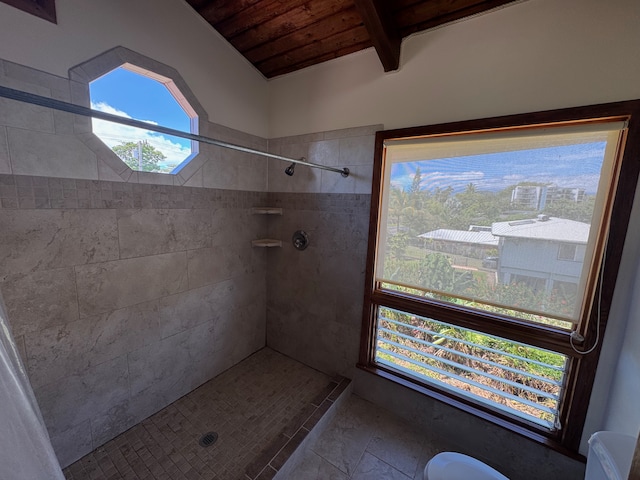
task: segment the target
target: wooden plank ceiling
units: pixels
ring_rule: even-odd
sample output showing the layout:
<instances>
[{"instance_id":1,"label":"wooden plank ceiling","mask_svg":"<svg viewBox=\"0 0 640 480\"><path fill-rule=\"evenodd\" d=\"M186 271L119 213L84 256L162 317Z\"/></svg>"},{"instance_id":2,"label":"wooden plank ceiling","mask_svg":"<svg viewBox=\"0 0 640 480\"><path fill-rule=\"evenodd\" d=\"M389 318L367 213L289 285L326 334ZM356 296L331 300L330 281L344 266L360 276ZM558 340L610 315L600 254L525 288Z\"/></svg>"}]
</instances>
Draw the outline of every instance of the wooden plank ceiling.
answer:
<instances>
[{"instance_id":1,"label":"wooden plank ceiling","mask_svg":"<svg viewBox=\"0 0 640 480\"><path fill-rule=\"evenodd\" d=\"M255 0L187 0L190 5L243 55L268 79L374 46L385 71L397 70L399 63L401 40L411 34L517 1L512 0Z\"/></svg>"}]
</instances>

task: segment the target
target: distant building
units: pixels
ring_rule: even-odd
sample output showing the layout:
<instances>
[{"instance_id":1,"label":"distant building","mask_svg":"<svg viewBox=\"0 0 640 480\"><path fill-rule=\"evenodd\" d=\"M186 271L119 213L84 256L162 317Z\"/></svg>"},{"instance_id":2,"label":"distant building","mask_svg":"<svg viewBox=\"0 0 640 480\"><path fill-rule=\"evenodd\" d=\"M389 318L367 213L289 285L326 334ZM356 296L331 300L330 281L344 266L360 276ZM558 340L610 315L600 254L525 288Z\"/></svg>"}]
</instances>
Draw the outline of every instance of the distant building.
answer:
<instances>
[{"instance_id":1,"label":"distant building","mask_svg":"<svg viewBox=\"0 0 640 480\"><path fill-rule=\"evenodd\" d=\"M479 226L470 226L469 230L438 229L419 235L429 249L441 252L483 259L483 267L497 270L498 282L505 284L514 283L523 283L529 286L535 291L551 292L555 287L567 293L576 292L582 269L590 228L589 224L572 220L538 215L538 218L504 222L493 223L491 227Z\"/></svg>"},{"instance_id":2,"label":"distant building","mask_svg":"<svg viewBox=\"0 0 640 480\"><path fill-rule=\"evenodd\" d=\"M492 224L492 234L499 239L498 281L502 283L525 283L535 290L549 292L555 288L561 288L566 292L576 291L580 278L590 229L590 225L582 222L539 215L538 218L508 222L497 222Z\"/></svg>"},{"instance_id":3,"label":"distant building","mask_svg":"<svg viewBox=\"0 0 640 480\"><path fill-rule=\"evenodd\" d=\"M561 188L551 184L546 186L517 186L513 189L511 197L511 206L518 209L541 211L547 206L559 200L569 200L578 203L583 202L585 195L585 190L580 188Z\"/></svg>"},{"instance_id":4,"label":"distant building","mask_svg":"<svg viewBox=\"0 0 640 480\"><path fill-rule=\"evenodd\" d=\"M433 250L454 254L467 256L473 258L483 258L498 249L499 239L491 233L491 227L473 226L468 230L437 229L417 236L423 239L425 246Z\"/></svg>"}]
</instances>

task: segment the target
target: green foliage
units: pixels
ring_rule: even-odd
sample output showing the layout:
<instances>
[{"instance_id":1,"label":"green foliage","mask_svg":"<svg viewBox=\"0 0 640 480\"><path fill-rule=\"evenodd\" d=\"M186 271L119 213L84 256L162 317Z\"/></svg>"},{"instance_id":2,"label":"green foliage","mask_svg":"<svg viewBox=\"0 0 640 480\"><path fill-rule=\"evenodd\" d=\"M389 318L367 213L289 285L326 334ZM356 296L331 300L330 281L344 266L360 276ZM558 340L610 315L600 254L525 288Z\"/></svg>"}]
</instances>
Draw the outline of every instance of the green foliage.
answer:
<instances>
[{"instance_id":1,"label":"green foliage","mask_svg":"<svg viewBox=\"0 0 640 480\"><path fill-rule=\"evenodd\" d=\"M134 171L160 172L164 170L158 164L165 160L166 156L146 141L141 142L123 142L119 145L113 147L112 150ZM141 162L138 156L141 151L142 157Z\"/></svg>"},{"instance_id":2,"label":"green foliage","mask_svg":"<svg viewBox=\"0 0 640 480\"><path fill-rule=\"evenodd\" d=\"M409 192L412 195L418 194L421 190L421 182L422 178L421 175L421 171L419 167L417 167L415 172Z\"/></svg>"},{"instance_id":3,"label":"green foliage","mask_svg":"<svg viewBox=\"0 0 640 480\"><path fill-rule=\"evenodd\" d=\"M416 285L425 290L408 289L402 286L401 290L411 294L425 295L455 303L456 298L445 293L467 295L473 291L475 284L473 273L469 271L461 271L454 268L446 255L439 253L430 253L419 259L412 259L393 257L386 257L384 266L386 278L400 283Z\"/></svg>"},{"instance_id":4,"label":"green foliage","mask_svg":"<svg viewBox=\"0 0 640 480\"><path fill-rule=\"evenodd\" d=\"M585 199L581 202L577 202L567 199L556 200L552 203L546 206L543 213L554 217L565 218L587 223L591 223L593 213L595 205L595 196L585 196Z\"/></svg>"},{"instance_id":5,"label":"green foliage","mask_svg":"<svg viewBox=\"0 0 640 480\"><path fill-rule=\"evenodd\" d=\"M415 235L442 228L466 230L472 225L481 225L490 226L493 222L518 220L531 217L535 212L512 211L511 194L516 186L539 185L534 182L521 182L497 192L478 191L473 183L469 183L464 191L454 193L453 187L435 188L431 191L421 189L422 172L417 168L410 187L406 190L396 187L391 187L389 201L389 223L398 231L405 231ZM576 202L566 199L559 199L548 204L542 213L550 216L590 223L596 198L587 194L582 202Z\"/></svg>"},{"instance_id":6,"label":"green foliage","mask_svg":"<svg viewBox=\"0 0 640 480\"><path fill-rule=\"evenodd\" d=\"M555 395L559 395L559 387L542 378L561 383L565 366L565 356L465 329L393 310L381 308L380 326L387 330L379 332L378 347L393 353L378 351L377 358L413 371L420 376L451 384L455 387L461 387L458 381L438 371L446 372L467 379L472 383L463 389L500 403L506 404L526 414L553 421L552 415L525 404L521 404L474 386L473 381L497 390L526 399L535 404L556 408L555 401L512 384L523 385ZM514 383L510 384L489 376L496 376Z\"/></svg>"},{"instance_id":7,"label":"green foliage","mask_svg":"<svg viewBox=\"0 0 640 480\"><path fill-rule=\"evenodd\" d=\"M431 290L463 294L473 285L473 276L471 272L467 271L460 272L453 268L448 257L440 253L430 253L425 256L425 258L419 261L417 284Z\"/></svg>"},{"instance_id":8,"label":"green foliage","mask_svg":"<svg viewBox=\"0 0 640 480\"><path fill-rule=\"evenodd\" d=\"M408 246L409 240L409 235L406 233L398 233L389 238L387 244L391 257L396 258L400 258L404 256Z\"/></svg>"}]
</instances>

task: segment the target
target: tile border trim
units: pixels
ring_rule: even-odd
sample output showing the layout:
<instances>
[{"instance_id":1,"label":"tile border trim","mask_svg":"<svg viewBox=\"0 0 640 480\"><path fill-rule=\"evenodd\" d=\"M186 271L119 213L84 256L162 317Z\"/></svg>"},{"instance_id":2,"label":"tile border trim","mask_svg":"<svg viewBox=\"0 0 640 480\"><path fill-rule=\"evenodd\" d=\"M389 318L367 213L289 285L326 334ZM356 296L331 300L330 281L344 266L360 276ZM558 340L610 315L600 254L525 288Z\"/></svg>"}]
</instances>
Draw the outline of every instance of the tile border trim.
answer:
<instances>
[{"instance_id":1,"label":"tile border trim","mask_svg":"<svg viewBox=\"0 0 640 480\"><path fill-rule=\"evenodd\" d=\"M304 441L309 434L318 424L351 383L350 379L338 375L314 398L301 414L293 418L287 427L279 434L277 438L264 448L260 455L246 468L245 475L246 480L272 480L292 456L296 450Z\"/></svg>"}]
</instances>

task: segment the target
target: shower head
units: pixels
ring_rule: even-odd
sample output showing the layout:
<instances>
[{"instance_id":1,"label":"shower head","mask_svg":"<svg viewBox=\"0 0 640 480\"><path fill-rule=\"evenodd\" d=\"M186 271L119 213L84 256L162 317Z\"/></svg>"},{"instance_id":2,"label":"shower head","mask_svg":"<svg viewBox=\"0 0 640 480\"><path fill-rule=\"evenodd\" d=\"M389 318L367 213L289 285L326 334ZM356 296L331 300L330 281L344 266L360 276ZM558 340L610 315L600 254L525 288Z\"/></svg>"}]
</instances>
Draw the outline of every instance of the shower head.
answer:
<instances>
[{"instance_id":1,"label":"shower head","mask_svg":"<svg viewBox=\"0 0 640 480\"><path fill-rule=\"evenodd\" d=\"M289 176L293 176L295 167L295 163L292 163L290 166L285 169L285 173Z\"/></svg>"}]
</instances>

